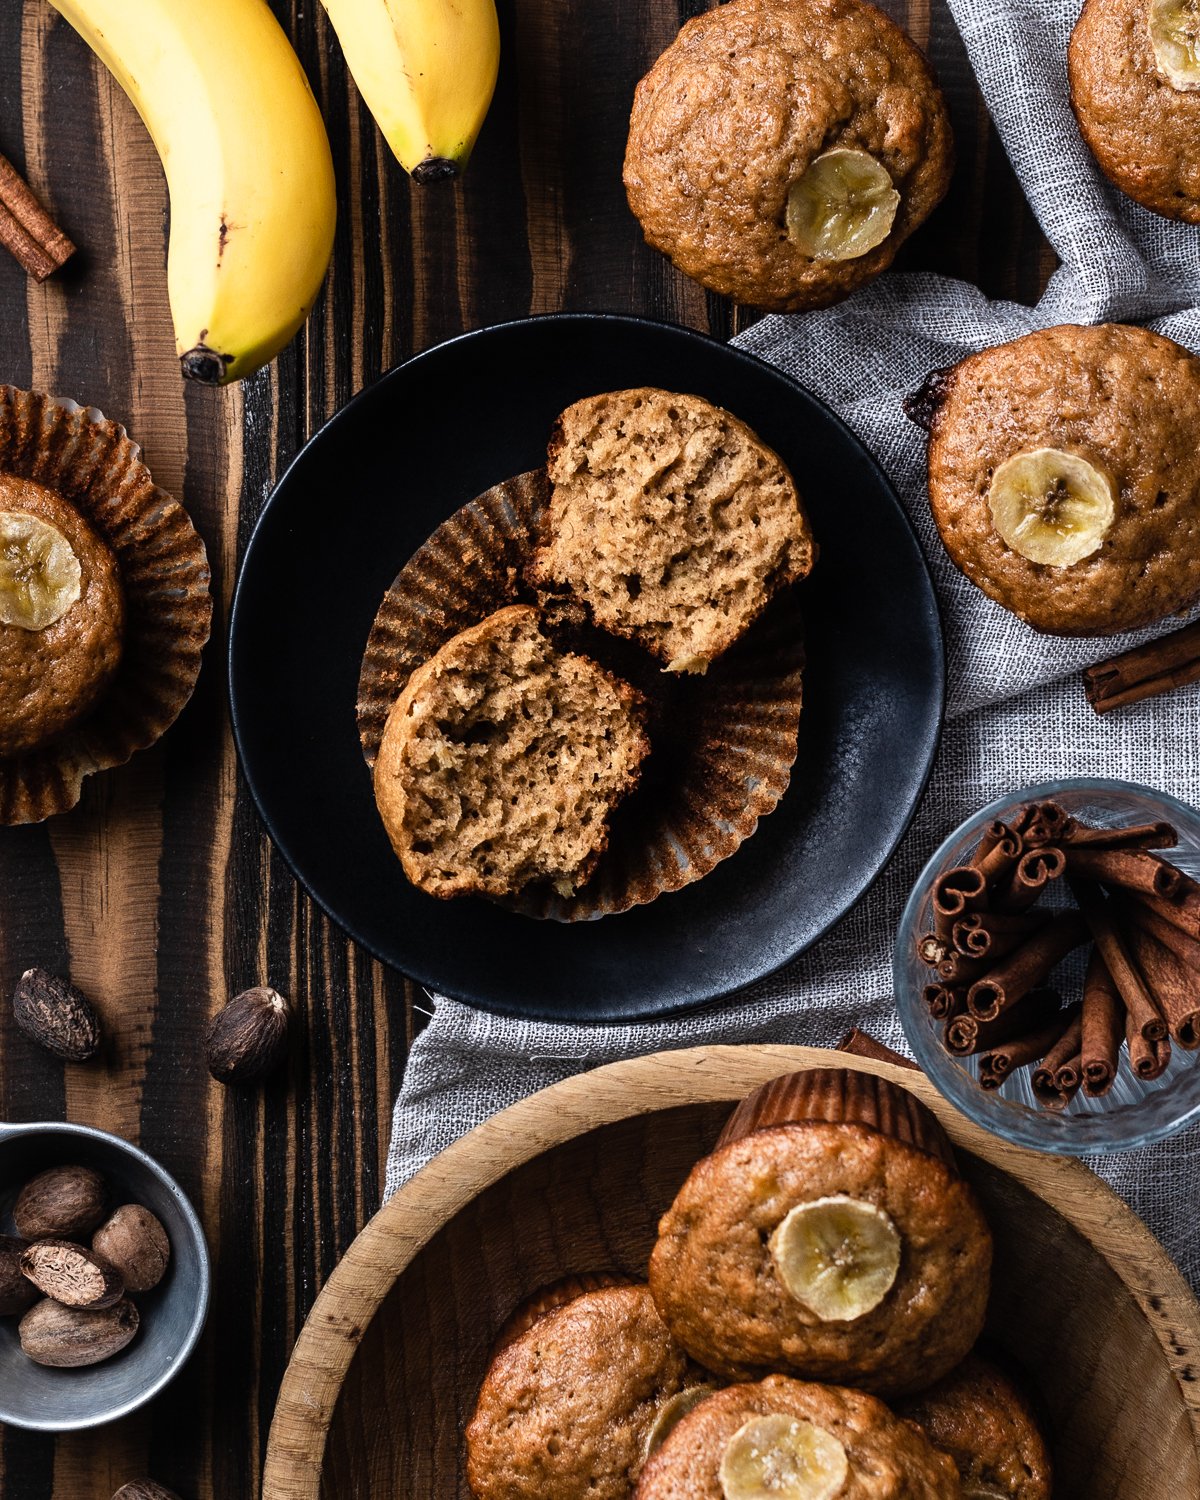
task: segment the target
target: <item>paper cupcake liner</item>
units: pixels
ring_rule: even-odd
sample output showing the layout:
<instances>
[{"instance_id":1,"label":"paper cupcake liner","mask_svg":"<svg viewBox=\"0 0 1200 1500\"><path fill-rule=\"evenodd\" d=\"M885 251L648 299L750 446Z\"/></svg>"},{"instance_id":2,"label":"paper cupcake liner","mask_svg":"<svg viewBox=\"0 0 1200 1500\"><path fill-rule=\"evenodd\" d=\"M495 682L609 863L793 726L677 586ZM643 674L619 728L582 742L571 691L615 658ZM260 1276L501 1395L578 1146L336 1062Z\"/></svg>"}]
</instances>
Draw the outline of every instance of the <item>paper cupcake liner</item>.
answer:
<instances>
[{"instance_id":1,"label":"paper cupcake liner","mask_svg":"<svg viewBox=\"0 0 1200 1500\"><path fill-rule=\"evenodd\" d=\"M614 1273L594 1272L565 1277L538 1289L517 1306L498 1332L493 1344L492 1357L516 1341L546 1315L586 1294L608 1289L637 1285L632 1279Z\"/></svg>"},{"instance_id":2,"label":"paper cupcake liner","mask_svg":"<svg viewBox=\"0 0 1200 1500\"><path fill-rule=\"evenodd\" d=\"M0 824L37 822L76 806L86 776L124 764L134 753L155 743L174 721L192 694L211 625L210 573L204 546L183 507L154 484L138 447L120 425L72 401L0 386L0 470L34 481L64 496L88 521L117 557L126 603L126 630L120 668L105 695L83 723L45 748L0 761Z\"/></svg>"},{"instance_id":3,"label":"paper cupcake liner","mask_svg":"<svg viewBox=\"0 0 1200 1500\"><path fill-rule=\"evenodd\" d=\"M757 1131L785 1125L816 1121L864 1125L932 1155L957 1172L951 1144L939 1122L923 1103L905 1089L876 1075L852 1069L822 1068L794 1073L769 1081L741 1102L727 1121L714 1149L720 1149Z\"/></svg>"},{"instance_id":4,"label":"paper cupcake liner","mask_svg":"<svg viewBox=\"0 0 1200 1500\"><path fill-rule=\"evenodd\" d=\"M653 748L638 789L618 808L611 823L609 843L588 883L569 898L546 888L531 889L503 903L527 915L567 922L617 914L693 883L735 852L785 794L797 752L804 662L803 626L793 598L785 593L702 677L669 676L641 649L593 630L566 608L548 604L548 627L565 647L582 650L640 690L651 703L649 734ZM445 521L402 569L383 600L368 639L359 682L358 725L367 766L373 766L388 713L411 673L454 635L509 603L535 600L521 579L549 493L545 472L539 469L495 485Z\"/></svg>"}]
</instances>

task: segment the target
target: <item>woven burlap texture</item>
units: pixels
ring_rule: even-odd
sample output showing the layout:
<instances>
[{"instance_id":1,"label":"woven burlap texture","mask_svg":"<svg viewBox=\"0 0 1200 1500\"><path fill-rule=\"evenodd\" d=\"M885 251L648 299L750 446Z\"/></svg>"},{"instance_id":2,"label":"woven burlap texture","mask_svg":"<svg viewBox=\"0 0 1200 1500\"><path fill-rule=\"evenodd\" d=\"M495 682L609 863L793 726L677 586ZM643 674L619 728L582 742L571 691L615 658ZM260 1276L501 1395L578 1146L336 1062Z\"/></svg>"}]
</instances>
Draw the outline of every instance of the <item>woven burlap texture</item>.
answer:
<instances>
[{"instance_id":1,"label":"woven burlap texture","mask_svg":"<svg viewBox=\"0 0 1200 1500\"><path fill-rule=\"evenodd\" d=\"M434 996L430 1023L414 1043L393 1121L386 1190L391 1193L437 1151L492 1113L571 1073L628 1056L710 1042L763 1041L833 1045L853 1023L904 1049L891 1001L891 948L905 898L926 857L947 833L985 802L1022 785L1078 774L1128 778L1200 803L1200 686L1097 720L1083 697L1077 672L1132 640L1062 641L1038 636L969 585L947 559L929 519L922 434L903 416L900 402L929 372L977 350L1059 322L1138 321L1200 351L1200 230L1160 220L1125 199L1102 178L1080 138L1068 101L1064 58L1077 0L952 0L951 7L984 97L1027 196L1061 263L1037 308L989 301L973 286L929 275L888 275L844 304L821 313L764 319L737 342L780 367L828 402L864 440L891 477L920 535L941 601L948 640L949 716L935 772L911 830L880 881L838 927L800 959L748 991L678 1020L638 1026L568 1027L506 1020ZM1162 1145L1090 1162L1141 1213L1192 1282L1200 1287L1200 1229L1193 1210L1200 1194L1200 1132L1192 1131Z\"/></svg>"}]
</instances>

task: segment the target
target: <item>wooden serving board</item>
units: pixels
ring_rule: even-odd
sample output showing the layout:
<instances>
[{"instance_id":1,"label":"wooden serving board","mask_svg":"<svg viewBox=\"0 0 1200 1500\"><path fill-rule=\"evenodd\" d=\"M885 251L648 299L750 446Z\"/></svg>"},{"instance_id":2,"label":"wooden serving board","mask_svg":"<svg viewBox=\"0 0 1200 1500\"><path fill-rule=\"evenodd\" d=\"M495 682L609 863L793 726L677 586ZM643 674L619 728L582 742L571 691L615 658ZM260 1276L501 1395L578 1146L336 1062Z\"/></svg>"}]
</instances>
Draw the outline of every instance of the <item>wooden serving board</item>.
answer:
<instances>
[{"instance_id":1,"label":"wooden serving board","mask_svg":"<svg viewBox=\"0 0 1200 1500\"><path fill-rule=\"evenodd\" d=\"M779 1073L832 1062L889 1077L918 1094L941 1118L984 1205L997 1240L990 1333L1027 1367L1048 1408L1055 1437L1058 1500L1173 1500L1200 1494L1200 1310L1176 1269L1143 1224L1079 1161L1018 1150L975 1126L949 1106L923 1076L882 1063L804 1047L718 1046L655 1054L571 1078L500 1113L451 1146L390 1200L356 1240L315 1303L286 1373L269 1439L264 1500L340 1500L401 1494L416 1500L468 1495L461 1474L461 1441L496 1330L519 1299L562 1274L600 1268L642 1271L659 1216L695 1160L711 1146L732 1103Z\"/></svg>"}]
</instances>

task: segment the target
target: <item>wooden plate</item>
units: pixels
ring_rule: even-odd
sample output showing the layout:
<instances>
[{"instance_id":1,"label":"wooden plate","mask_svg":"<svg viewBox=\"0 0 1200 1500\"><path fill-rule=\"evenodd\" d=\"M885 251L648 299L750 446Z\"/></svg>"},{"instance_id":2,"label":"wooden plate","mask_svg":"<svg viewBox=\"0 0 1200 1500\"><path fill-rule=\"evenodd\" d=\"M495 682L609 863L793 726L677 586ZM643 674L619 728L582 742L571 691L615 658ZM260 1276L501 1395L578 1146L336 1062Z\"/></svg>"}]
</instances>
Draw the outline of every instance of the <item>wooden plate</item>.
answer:
<instances>
[{"instance_id":1,"label":"wooden plate","mask_svg":"<svg viewBox=\"0 0 1200 1500\"><path fill-rule=\"evenodd\" d=\"M939 1115L985 1205L997 1241L990 1332L1031 1370L1056 1427L1056 1500L1173 1500L1200 1494L1200 1311L1177 1270L1143 1224L1079 1161L1019 1150L973 1125L947 1104L921 1075L870 1061L806 1048L749 1046L690 1049L619 1063L567 1080L500 1113L449 1148L390 1200L357 1239L314 1305L285 1375L269 1440L263 1500L353 1500L392 1495L431 1500L468 1496L462 1476L461 1441L495 1332L519 1298L564 1273L603 1267L640 1271L653 1243L656 1221L695 1160L711 1146L733 1102L764 1081L787 1071L831 1062L891 1077L916 1093Z\"/></svg>"}]
</instances>

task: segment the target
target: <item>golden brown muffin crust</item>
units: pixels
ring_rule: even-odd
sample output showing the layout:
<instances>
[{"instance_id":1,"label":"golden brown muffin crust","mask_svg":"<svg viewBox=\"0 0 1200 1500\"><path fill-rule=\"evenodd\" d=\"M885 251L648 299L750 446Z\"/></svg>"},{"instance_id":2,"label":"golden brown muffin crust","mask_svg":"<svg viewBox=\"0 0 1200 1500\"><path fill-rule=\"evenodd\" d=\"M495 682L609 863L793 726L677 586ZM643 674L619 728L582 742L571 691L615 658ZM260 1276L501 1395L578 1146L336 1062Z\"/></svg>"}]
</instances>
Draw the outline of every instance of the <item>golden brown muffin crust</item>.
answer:
<instances>
[{"instance_id":1,"label":"golden brown muffin crust","mask_svg":"<svg viewBox=\"0 0 1200 1500\"><path fill-rule=\"evenodd\" d=\"M958 1500L962 1490L952 1460L935 1450L916 1429L892 1415L883 1403L862 1392L772 1376L757 1384L730 1387L709 1397L680 1422L645 1468L636 1491L636 1500L725 1500L718 1472L727 1443L749 1419L776 1412L812 1423L838 1438L846 1451L850 1471L838 1494L838 1500Z\"/></svg>"},{"instance_id":2,"label":"golden brown muffin crust","mask_svg":"<svg viewBox=\"0 0 1200 1500\"><path fill-rule=\"evenodd\" d=\"M99 701L115 676L120 663L125 621L125 605L117 561L111 550L77 510L58 494L30 480L0 472L0 511L24 512L40 518L65 537L81 566L80 597L60 618L42 630L31 630L0 622L0 757L10 757L47 745L81 722Z\"/></svg>"},{"instance_id":3,"label":"golden brown muffin crust","mask_svg":"<svg viewBox=\"0 0 1200 1500\"><path fill-rule=\"evenodd\" d=\"M942 199L951 177L953 146L944 100L923 55L887 16L862 0L733 0L689 21L637 87L623 172L628 198L648 241L703 285L747 304L773 310L799 310L834 303L888 267L900 246ZM838 146L866 150L886 168L902 198L895 222L886 240L857 259L827 263L808 258L787 238L786 211L789 188L819 155Z\"/></svg>"},{"instance_id":4,"label":"golden brown muffin crust","mask_svg":"<svg viewBox=\"0 0 1200 1500\"><path fill-rule=\"evenodd\" d=\"M663 1218L650 1263L650 1284L659 1310L678 1341L703 1365L732 1379L752 1378L767 1371L793 1371L814 1379L845 1382L886 1394L918 1389L955 1367L981 1332L990 1282L991 1236L971 1189L941 1160L865 1126L811 1122L761 1130L722 1148L697 1164ZM852 1321L823 1322L787 1292L779 1277L767 1241L795 1205L841 1194L873 1204L890 1215L903 1241L896 1282L877 1307Z\"/></svg>"},{"instance_id":5,"label":"golden brown muffin crust","mask_svg":"<svg viewBox=\"0 0 1200 1500\"><path fill-rule=\"evenodd\" d=\"M952 1456L970 1496L976 1485L987 1486L1010 1500L1051 1500L1053 1478L1050 1455L1030 1401L1014 1380L990 1361L975 1353L930 1389L897 1405L898 1413L919 1425L934 1446Z\"/></svg>"},{"instance_id":6,"label":"golden brown muffin crust","mask_svg":"<svg viewBox=\"0 0 1200 1500\"><path fill-rule=\"evenodd\" d=\"M1087 0L1071 37L1068 60L1071 99L1082 134L1105 174L1123 191L1143 205L1170 218L1200 223L1200 91L1179 90L1159 71L1150 35L1148 0Z\"/></svg>"},{"instance_id":7,"label":"golden brown muffin crust","mask_svg":"<svg viewBox=\"0 0 1200 1500\"><path fill-rule=\"evenodd\" d=\"M1042 632L1065 635L1100 635L1136 629L1187 607L1200 593L1200 360L1168 339L1139 328L1110 324L1096 327L1062 326L1033 333L965 359L943 379L929 444L929 492L933 516L950 557L984 592ZM987 498L994 469L1018 452L1055 447L1080 455L1109 474L1118 490L1115 519L1099 551L1068 567L1035 564L1007 546L994 526Z\"/></svg>"},{"instance_id":8,"label":"golden brown muffin crust","mask_svg":"<svg viewBox=\"0 0 1200 1500\"><path fill-rule=\"evenodd\" d=\"M550 1312L497 1354L487 1373L466 1435L468 1483L477 1500L629 1500L644 1460L646 1443L660 1406L686 1384L687 1360L656 1313L647 1287L630 1286L590 1292Z\"/></svg>"}]
</instances>

